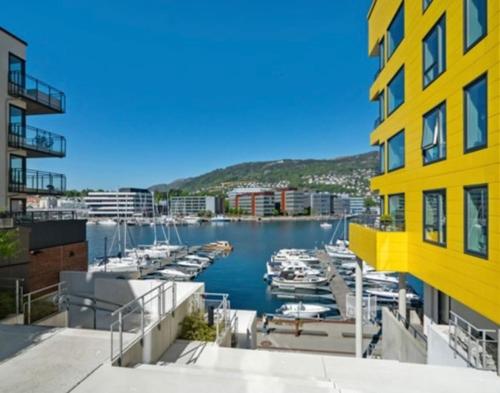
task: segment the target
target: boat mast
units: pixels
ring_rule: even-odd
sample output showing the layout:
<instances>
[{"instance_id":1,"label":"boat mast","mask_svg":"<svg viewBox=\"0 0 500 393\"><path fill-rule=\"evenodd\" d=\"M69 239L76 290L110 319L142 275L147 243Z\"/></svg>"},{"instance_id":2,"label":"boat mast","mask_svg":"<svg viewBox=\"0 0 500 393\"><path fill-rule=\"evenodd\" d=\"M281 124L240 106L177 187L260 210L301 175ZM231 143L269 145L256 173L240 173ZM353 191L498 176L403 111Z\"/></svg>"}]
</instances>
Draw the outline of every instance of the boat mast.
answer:
<instances>
[{"instance_id":1,"label":"boat mast","mask_svg":"<svg viewBox=\"0 0 500 393\"><path fill-rule=\"evenodd\" d=\"M153 202L153 223L154 241L153 245L157 245L157 237L156 218L156 210L155 199L154 190L152 194Z\"/></svg>"}]
</instances>

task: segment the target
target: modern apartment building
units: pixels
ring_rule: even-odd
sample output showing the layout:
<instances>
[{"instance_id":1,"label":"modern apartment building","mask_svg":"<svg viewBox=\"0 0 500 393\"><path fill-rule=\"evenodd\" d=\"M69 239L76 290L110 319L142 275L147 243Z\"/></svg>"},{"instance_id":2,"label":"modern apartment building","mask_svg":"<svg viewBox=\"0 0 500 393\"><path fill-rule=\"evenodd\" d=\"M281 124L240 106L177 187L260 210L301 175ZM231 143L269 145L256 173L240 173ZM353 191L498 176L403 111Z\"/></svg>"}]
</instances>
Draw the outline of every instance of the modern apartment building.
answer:
<instances>
[{"instance_id":1,"label":"modern apartment building","mask_svg":"<svg viewBox=\"0 0 500 393\"><path fill-rule=\"evenodd\" d=\"M223 213L224 207L224 202L223 198L212 196L180 196L176 197L171 197L169 201L170 213L175 216L179 216L196 215L202 212L210 212L213 214L219 214Z\"/></svg>"},{"instance_id":2,"label":"modern apartment building","mask_svg":"<svg viewBox=\"0 0 500 393\"><path fill-rule=\"evenodd\" d=\"M309 195L310 201L310 205L311 215L330 215L332 211L332 194L328 192L311 192Z\"/></svg>"},{"instance_id":3,"label":"modern apartment building","mask_svg":"<svg viewBox=\"0 0 500 393\"><path fill-rule=\"evenodd\" d=\"M500 149L499 95L500 85L500 2L493 0L405 0L374 0L368 15L369 55L378 59L380 66L370 89L370 99L379 104L379 115L369 141L380 150L380 174L372 179L371 188L381 194L383 211L392 217L392 223L379 228L350 224L350 246L357 256L378 269L413 275L424 282L424 308L423 329L427 342L427 362L437 364L461 364L481 368L494 368L499 359L498 342L500 319ZM401 301L399 311L405 319L406 307Z\"/></svg>"},{"instance_id":4,"label":"modern apartment building","mask_svg":"<svg viewBox=\"0 0 500 393\"><path fill-rule=\"evenodd\" d=\"M251 215L260 217L273 215L274 209L274 191L259 191L261 192L256 192L237 194L230 198L230 206L233 208L239 209L245 213Z\"/></svg>"},{"instance_id":5,"label":"modern apartment building","mask_svg":"<svg viewBox=\"0 0 500 393\"><path fill-rule=\"evenodd\" d=\"M0 274L2 278L14 277L24 279L24 288L32 290L58 282L58 272L63 269L87 270L87 250L85 221L66 216L62 219L52 215L40 214L26 214L26 201L29 195L53 196L62 194L66 187L66 175L36 170L36 164L39 159L54 157L61 158L66 155L66 139L61 135L36 127L36 115L61 114L65 112L65 93L29 75L26 57L27 43L6 30L0 27L0 96L3 103L0 107L0 210L11 216L11 226L18 229L20 241L19 253L15 258L0 261Z\"/></svg>"},{"instance_id":6,"label":"modern apartment building","mask_svg":"<svg viewBox=\"0 0 500 393\"><path fill-rule=\"evenodd\" d=\"M84 200L87 207L89 217L149 217L153 215L153 195L149 190L136 188L121 188L117 191L91 192L86 196Z\"/></svg>"},{"instance_id":7,"label":"modern apartment building","mask_svg":"<svg viewBox=\"0 0 500 393\"><path fill-rule=\"evenodd\" d=\"M292 216L304 214L305 208L305 196L304 192L296 189L281 189L276 191L274 196L275 200L275 205L282 214L286 214Z\"/></svg>"}]
</instances>

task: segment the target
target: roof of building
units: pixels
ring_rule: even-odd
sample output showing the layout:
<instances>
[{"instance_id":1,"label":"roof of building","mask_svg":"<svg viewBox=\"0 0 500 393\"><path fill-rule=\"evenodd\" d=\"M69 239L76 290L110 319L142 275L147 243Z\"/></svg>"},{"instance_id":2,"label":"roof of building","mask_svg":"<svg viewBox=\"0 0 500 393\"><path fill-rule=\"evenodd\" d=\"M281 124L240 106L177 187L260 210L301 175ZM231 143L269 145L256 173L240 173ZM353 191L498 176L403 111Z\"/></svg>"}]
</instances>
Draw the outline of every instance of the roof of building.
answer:
<instances>
[{"instance_id":1,"label":"roof of building","mask_svg":"<svg viewBox=\"0 0 500 393\"><path fill-rule=\"evenodd\" d=\"M28 43L22 39L12 33L6 29L4 27L0 26L0 31L6 34L12 38L13 38L19 42L26 46L28 46Z\"/></svg>"}]
</instances>

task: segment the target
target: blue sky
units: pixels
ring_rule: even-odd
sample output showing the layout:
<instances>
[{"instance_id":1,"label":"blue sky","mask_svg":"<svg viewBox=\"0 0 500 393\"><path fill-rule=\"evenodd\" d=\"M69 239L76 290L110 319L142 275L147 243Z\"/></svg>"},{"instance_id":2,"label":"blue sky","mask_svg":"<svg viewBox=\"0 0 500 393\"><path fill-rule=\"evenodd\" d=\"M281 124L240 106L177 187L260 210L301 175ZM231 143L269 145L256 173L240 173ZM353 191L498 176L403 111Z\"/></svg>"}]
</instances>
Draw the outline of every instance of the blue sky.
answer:
<instances>
[{"instance_id":1,"label":"blue sky","mask_svg":"<svg viewBox=\"0 0 500 393\"><path fill-rule=\"evenodd\" d=\"M7 2L1 6L0 24L29 42L27 72L63 90L67 96L67 114L31 117L29 123L65 135L68 141L68 156L64 159L31 160L30 167L67 173L69 188L114 188L122 186L145 186L200 174L213 169L241 162L287 158L328 158L370 150L368 136L376 116L376 105L368 103L368 88L376 68L376 61L367 57L366 16L370 0L343 1L339 0L248 0L175 0L123 1L24 0Z\"/></svg>"}]
</instances>

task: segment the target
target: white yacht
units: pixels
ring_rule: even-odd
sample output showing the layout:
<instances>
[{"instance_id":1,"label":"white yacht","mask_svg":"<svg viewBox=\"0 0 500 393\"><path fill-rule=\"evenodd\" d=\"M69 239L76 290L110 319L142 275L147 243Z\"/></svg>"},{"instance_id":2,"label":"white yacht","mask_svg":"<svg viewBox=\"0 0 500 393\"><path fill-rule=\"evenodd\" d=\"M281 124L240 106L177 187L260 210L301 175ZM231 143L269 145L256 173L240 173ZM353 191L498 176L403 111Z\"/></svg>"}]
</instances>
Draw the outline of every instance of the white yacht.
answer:
<instances>
[{"instance_id":1,"label":"white yacht","mask_svg":"<svg viewBox=\"0 0 500 393\"><path fill-rule=\"evenodd\" d=\"M288 303L284 304L275 311L280 314L286 317L303 318L311 318L318 317L327 312L331 310L331 308L320 304L313 304L298 302L300 303Z\"/></svg>"},{"instance_id":2,"label":"white yacht","mask_svg":"<svg viewBox=\"0 0 500 393\"><path fill-rule=\"evenodd\" d=\"M370 295L375 296L377 297L377 301L393 301L395 302L399 300L399 293L395 291L391 291L380 289L366 289L365 292ZM419 300L419 296L413 293L407 293L406 296L406 300L409 301L415 301Z\"/></svg>"},{"instance_id":3,"label":"white yacht","mask_svg":"<svg viewBox=\"0 0 500 393\"><path fill-rule=\"evenodd\" d=\"M327 230L332 228L332 224L327 222L322 222L320 225L321 228Z\"/></svg>"},{"instance_id":4,"label":"white yacht","mask_svg":"<svg viewBox=\"0 0 500 393\"><path fill-rule=\"evenodd\" d=\"M373 272L364 273L363 275L363 279L382 283L397 284L398 284L399 281L397 277L393 276L390 275L384 272L379 272L371 271Z\"/></svg>"},{"instance_id":5,"label":"white yacht","mask_svg":"<svg viewBox=\"0 0 500 393\"><path fill-rule=\"evenodd\" d=\"M215 223L226 222L230 222L230 218L229 218L224 215L216 215L216 216L211 218L211 222Z\"/></svg>"},{"instance_id":6,"label":"white yacht","mask_svg":"<svg viewBox=\"0 0 500 393\"><path fill-rule=\"evenodd\" d=\"M99 225L108 226L113 226L117 225L117 222L115 220L111 219L106 219L102 220L99 220L98 223Z\"/></svg>"},{"instance_id":7,"label":"white yacht","mask_svg":"<svg viewBox=\"0 0 500 393\"><path fill-rule=\"evenodd\" d=\"M185 223L188 225L199 225L201 221L201 218L196 216L185 216L183 219L184 223Z\"/></svg>"},{"instance_id":8,"label":"white yacht","mask_svg":"<svg viewBox=\"0 0 500 393\"><path fill-rule=\"evenodd\" d=\"M281 289L315 289L319 287L324 286L329 283L326 277L315 276L311 276L300 273L296 273L289 276L285 276L273 277L271 285L277 287Z\"/></svg>"}]
</instances>

